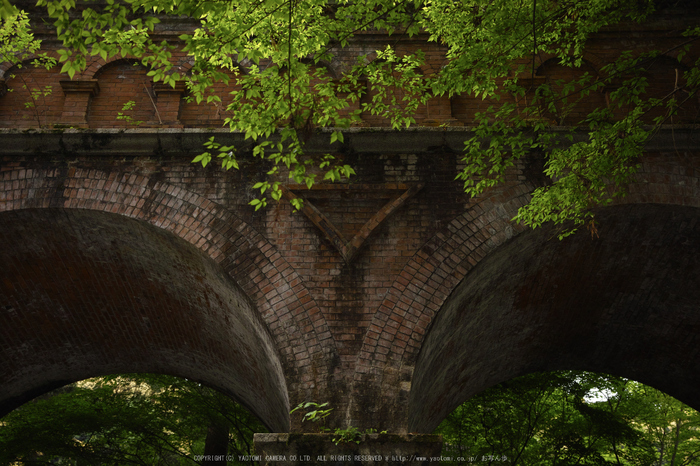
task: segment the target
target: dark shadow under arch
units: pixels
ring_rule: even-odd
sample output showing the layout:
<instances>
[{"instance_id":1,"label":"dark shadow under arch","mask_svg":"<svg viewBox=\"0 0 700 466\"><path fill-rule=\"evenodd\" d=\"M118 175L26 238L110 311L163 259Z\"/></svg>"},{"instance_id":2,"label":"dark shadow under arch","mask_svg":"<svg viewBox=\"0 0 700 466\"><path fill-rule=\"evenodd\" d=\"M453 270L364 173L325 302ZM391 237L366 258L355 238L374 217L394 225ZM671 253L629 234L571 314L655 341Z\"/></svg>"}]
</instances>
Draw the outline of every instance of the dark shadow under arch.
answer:
<instances>
[{"instance_id":1,"label":"dark shadow under arch","mask_svg":"<svg viewBox=\"0 0 700 466\"><path fill-rule=\"evenodd\" d=\"M493 385L529 372L576 369L617 374L655 387L696 408L700 405L700 344L700 210L681 206L645 204L610 207L599 214L600 238L594 240L584 232L559 242L550 230L530 230L515 237L487 257L465 277L439 312L421 349L412 382L409 404L409 432L431 432L445 416L466 399Z\"/></svg>"},{"instance_id":2,"label":"dark shadow under arch","mask_svg":"<svg viewBox=\"0 0 700 466\"><path fill-rule=\"evenodd\" d=\"M273 339L248 298L218 265L191 245L172 234L141 221L114 214L88 210L29 209L0 213L0 406L0 414L6 413L35 396L68 382L110 373L151 372L170 374L200 381L242 402L272 431L289 430L289 403L285 379Z\"/></svg>"}]
</instances>

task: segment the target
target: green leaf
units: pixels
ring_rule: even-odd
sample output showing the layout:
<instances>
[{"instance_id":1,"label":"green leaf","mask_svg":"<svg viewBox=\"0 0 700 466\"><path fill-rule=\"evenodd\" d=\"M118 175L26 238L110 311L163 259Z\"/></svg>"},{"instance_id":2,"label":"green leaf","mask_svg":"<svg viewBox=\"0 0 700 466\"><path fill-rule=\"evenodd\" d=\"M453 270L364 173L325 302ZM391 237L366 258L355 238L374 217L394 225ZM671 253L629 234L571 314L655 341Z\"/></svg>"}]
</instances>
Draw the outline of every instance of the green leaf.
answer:
<instances>
[{"instance_id":1,"label":"green leaf","mask_svg":"<svg viewBox=\"0 0 700 466\"><path fill-rule=\"evenodd\" d=\"M342 143L344 143L344 139L343 134L341 131L333 131L331 135L331 144L337 141L339 141Z\"/></svg>"},{"instance_id":2,"label":"green leaf","mask_svg":"<svg viewBox=\"0 0 700 466\"><path fill-rule=\"evenodd\" d=\"M266 207L267 203L265 198L261 198L263 199L254 199L248 203L251 205L255 207L255 211L257 211L261 208Z\"/></svg>"},{"instance_id":3,"label":"green leaf","mask_svg":"<svg viewBox=\"0 0 700 466\"><path fill-rule=\"evenodd\" d=\"M207 164L211 161L211 155L209 152L205 152L195 157L192 161L194 163L201 162L202 166L206 168Z\"/></svg>"},{"instance_id":4,"label":"green leaf","mask_svg":"<svg viewBox=\"0 0 700 466\"><path fill-rule=\"evenodd\" d=\"M19 13L19 10L7 0L2 0L0 3L0 19L3 21L15 16Z\"/></svg>"}]
</instances>

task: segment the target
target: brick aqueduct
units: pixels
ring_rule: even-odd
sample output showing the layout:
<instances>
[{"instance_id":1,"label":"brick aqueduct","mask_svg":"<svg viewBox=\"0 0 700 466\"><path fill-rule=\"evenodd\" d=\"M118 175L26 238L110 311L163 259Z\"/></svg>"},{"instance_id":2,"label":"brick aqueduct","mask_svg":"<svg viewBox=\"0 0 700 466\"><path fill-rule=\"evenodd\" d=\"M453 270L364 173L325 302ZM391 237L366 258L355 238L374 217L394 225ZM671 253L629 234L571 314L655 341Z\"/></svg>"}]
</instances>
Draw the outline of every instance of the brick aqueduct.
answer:
<instances>
[{"instance_id":1,"label":"brick aqueduct","mask_svg":"<svg viewBox=\"0 0 700 466\"><path fill-rule=\"evenodd\" d=\"M600 239L581 233L559 242L548 229L531 230L509 221L541 180L542 161L534 155L512 172L506 183L475 199L467 197L455 177L471 114L483 103L459 97L438 99L421 109L418 128L394 132L376 118L346 132L344 144L329 145L328 134L316 134L308 144L309 151L337 153L358 172L349 183L321 184L310 190L288 184L285 193L306 199L305 212L295 212L284 202L256 212L251 208L252 186L268 170L244 156L238 172L190 163L212 133L223 142L242 139L221 129L222 109L185 102L182 88L168 89L145 82L145 70L124 61L96 61L72 81L54 70L1 68L0 123L0 412L5 413L35 396L68 382L109 373L160 372L201 381L241 400L275 433L308 429L288 413L299 401L328 401L335 408L331 425L430 433L459 403L492 385L532 371L583 369L617 374L650 384L700 409L700 135L693 124L699 106L695 104L653 138L627 198L600 211ZM587 66L594 73L623 47L674 49L688 13L668 11L647 25L610 28L589 41ZM676 69L700 56L697 45L680 64L673 53L658 59L649 71L651 90L673 91ZM25 108L20 78L31 87L53 86L37 109ZM561 78L564 69L540 56L535 82ZM427 49L430 67L442 63L438 46L407 39L398 47ZM136 128L114 118L125 100L136 100ZM353 51L371 50L377 38L370 34L357 38ZM179 24L168 24L157 33L177 37ZM605 104L605 93L591 97L591 105Z\"/></svg>"}]
</instances>

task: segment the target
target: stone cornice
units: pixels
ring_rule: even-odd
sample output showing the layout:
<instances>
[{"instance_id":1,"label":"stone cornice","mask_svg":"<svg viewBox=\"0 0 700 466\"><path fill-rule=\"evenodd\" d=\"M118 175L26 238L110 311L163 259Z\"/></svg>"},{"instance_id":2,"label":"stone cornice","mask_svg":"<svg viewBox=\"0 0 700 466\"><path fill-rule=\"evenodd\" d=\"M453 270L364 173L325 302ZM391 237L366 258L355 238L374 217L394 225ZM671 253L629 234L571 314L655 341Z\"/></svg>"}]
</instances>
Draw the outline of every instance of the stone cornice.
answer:
<instances>
[{"instance_id":1,"label":"stone cornice","mask_svg":"<svg viewBox=\"0 0 700 466\"><path fill-rule=\"evenodd\" d=\"M45 155L144 156L164 155L189 157L203 152L203 144L213 135L221 144L237 146L241 155L251 151L253 146L251 141L245 141L243 133L233 133L225 129L162 128L108 129L66 129L28 130L0 128L0 156ZM335 129L327 128L313 135L306 145L306 153L315 154L333 153L398 154L415 154L436 151L441 151L459 154L463 151L464 141L472 135L470 127L417 127L399 131L388 128L359 127L343 130L345 143L330 143L330 133ZM700 150L700 126L696 125L663 126L647 145L646 150L652 152L674 152L688 150ZM581 131L574 139L574 143L586 140L589 132ZM566 128L553 127L550 131L563 133Z\"/></svg>"},{"instance_id":2,"label":"stone cornice","mask_svg":"<svg viewBox=\"0 0 700 466\"><path fill-rule=\"evenodd\" d=\"M153 83L153 90L156 96L169 93L176 94L182 94L187 91L186 84L183 80L176 82L174 87L169 84L164 83L160 82Z\"/></svg>"},{"instance_id":3,"label":"stone cornice","mask_svg":"<svg viewBox=\"0 0 700 466\"><path fill-rule=\"evenodd\" d=\"M88 79L84 80L61 80L60 84L64 93L90 93L91 96L95 96L99 93L100 87L97 79Z\"/></svg>"}]
</instances>

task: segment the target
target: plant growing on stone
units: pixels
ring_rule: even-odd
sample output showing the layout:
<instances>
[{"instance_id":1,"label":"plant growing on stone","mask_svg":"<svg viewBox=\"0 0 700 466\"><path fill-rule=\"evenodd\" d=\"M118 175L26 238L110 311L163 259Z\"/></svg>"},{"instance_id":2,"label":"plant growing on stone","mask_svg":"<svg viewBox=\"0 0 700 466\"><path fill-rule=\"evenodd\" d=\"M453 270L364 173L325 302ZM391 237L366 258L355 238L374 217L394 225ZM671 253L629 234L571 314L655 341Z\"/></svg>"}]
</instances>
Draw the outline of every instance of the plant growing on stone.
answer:
<instances>
[{"instance_id":1,"label":"plant growing on stone","mask_svg":"<svg viewBox=\"0 0 700 466\"><path fill-rule=\"evenodd\" d=\"M343 442L354 442L359 444L361 440L362 432L358 428L351 426L344 429L339 428L334 431L334 435L332 439L333 443L337 445Z\"/></svg>"},{"instance_id":2,"label":"plant growing on stone","mask_svg":"<svg viewBox=\"0 0 700 466\"><path fill-rule=\"evenodd\" d=\"M302 422L306 421L317 422L324 422L334 408L328 408L329 403L302 402L295 408L290 411L291 414L299 410L307 410L302 418ZM377 432L376 429L368 429L364 431L352 426L344 428L336 428L333 432L332 441L337 445L343 442L354 442L359 444L363 434L372 434ZM319 432L327 432L330 430L324 426L319 427ZM388 431L381 431L382 435ZM312 410L308 409L315 408Z\"/></svg>"},{"instance_id":3,"label":"plant growing on stone","mask_svg":"<svg viewBox=\"0 0 700 466\"><path fill-rule=\"evenodd\" d=\"M134 120L132 116L124 112L130 112L135 108L136 102L132 100L125 102L122 108L122 112L117 112L117 120L121 120L126 122L128 124L132 125L137 126L143 123L143 121Z\"/></svg>"},{"instance_id":4,"label":"plant growing on stone","mask_svg":"<svg viewBox=\"0 0 700 466\"><path fill-rule=\"evenodd\" d=\"M324 425L326 419L334 408L328 408L329 404L328 402L320 404L313 402L302 402L295 408L290 411L290 415L298 410L302 410L306 411L302 418L302 422L309 421L316 423L322 422ZM319 431L323 432L328 430L325 426L319 426Z\"/></svg>"},{"instance_id":5,"label":"plant growing on stone","mask_svg":"<svg viewBox=\"0 0 700 466\"><path fill-rule=\"evenodd\" d=\"M363 434L364 435L377 433L377 430L372 428L366 429L364 432L357 428L352 426L350 426L344 429L338 428L333 432L334 436L333 435L332 441L337 445L344 442L354 442L358 444L361 442ZM388 432L386 430L380 432L381 434L385 434Z\"/></svg>"},{"instance_id":6,"label":"plant growing on stone","mask_svg":"<svg viewBox=\"0 0 700 466\"><path fill-rule=\"evenodd\" d=\"M35 68L42 67L48 70L57 65L57 60L44 53L37 53L41 45L41 41L37 40L29 30L29 19L27 13L19 11L11 15L1 15L3 20L0 24L0 61L12 64L17 69L22 69L24 64L29 64ZM44 127L46 122L42 120L42 113L46 111L45 98L53 93L52 86L33 87L22 74L8 74L9 79L17 78L22 82L21 86L28 94L28 99L24 104L26 109L31 110L39 127ZM14 92L10 87L6 92Z\"/></svg>"},{"instance_id":7,"label":"plant growing on stone","mask_svg":"<svg viewBox=\"0 0 700 466\"><path fill-rule=\"evenodd\" d=\"M45 102L45 98L52 94L53 91L52 86L44 86L43 88L29 87L23 77L21 75L17 76L23 81L21 88L28 92L29 98L24 104L25 108L32 111L37 124L41 127L45 127L45 119L42 125L42 112L45 117L45 112L46 106L42 104ZM16 77L16 75L11 75L11 77ZM39 109L44 109L43 112Z\"/></svg>"}]
</instances>

